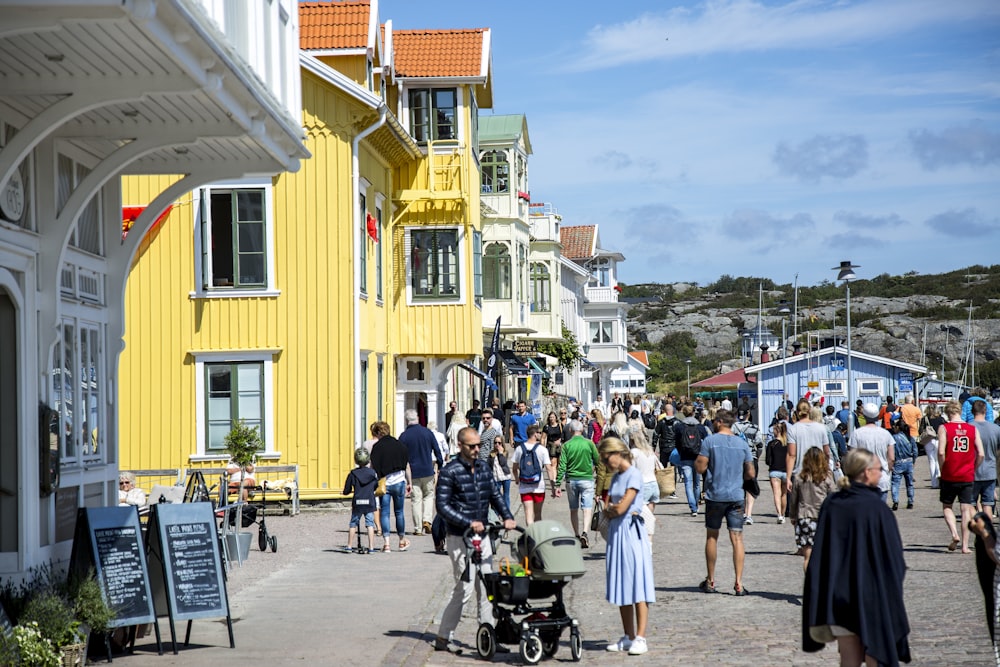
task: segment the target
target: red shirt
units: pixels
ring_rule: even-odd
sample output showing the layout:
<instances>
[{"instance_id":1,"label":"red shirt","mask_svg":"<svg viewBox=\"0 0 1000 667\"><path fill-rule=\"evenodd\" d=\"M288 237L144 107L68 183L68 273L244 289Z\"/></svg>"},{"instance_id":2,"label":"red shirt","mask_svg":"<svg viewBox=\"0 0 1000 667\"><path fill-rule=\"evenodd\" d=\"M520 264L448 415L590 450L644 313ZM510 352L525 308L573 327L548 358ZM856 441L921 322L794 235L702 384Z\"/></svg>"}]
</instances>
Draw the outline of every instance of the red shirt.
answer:
<instances>
[{"instance_id":1,"label":"red shirt","mask_svg":"<svg viewBox=\"0 0 1000 667\"><path fill-rule=\"evenodd\" d=\"M975 463L977 452L975 444L976 438L976 427L963 422L946 422L943 426L946 433L944 462L941 467L941 479L950 482L973 482L975 477Z\"/></svg>"}]
</instances>

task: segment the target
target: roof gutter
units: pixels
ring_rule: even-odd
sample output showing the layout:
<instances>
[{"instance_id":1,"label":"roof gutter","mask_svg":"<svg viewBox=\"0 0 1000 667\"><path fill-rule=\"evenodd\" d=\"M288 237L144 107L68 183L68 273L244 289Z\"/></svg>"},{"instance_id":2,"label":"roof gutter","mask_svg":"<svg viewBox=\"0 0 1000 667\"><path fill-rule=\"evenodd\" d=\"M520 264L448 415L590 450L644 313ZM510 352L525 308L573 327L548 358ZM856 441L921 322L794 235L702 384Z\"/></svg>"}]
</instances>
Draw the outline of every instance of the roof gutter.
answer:
<instances>
[{"instance_id":1,"label":"roof gutter","mask_svg":"<svg viewBox=\"0 0 1000 667\"><path fill-rule=\"evenodd\" d=\"M364 439L365 427L362 423L361 368L360 313L361 289L360 260L355 256L353 267L353 291L354 295L353 312L353 339L354 343L353 382L355 397L353 402L354 412L354 448L360 447ZM359 195L360 181L360 168L359 149L361 141L383 126L387 122L388 108L384 103L380 103L378 108L379 118L371 125L360 132L352 141L352 191L353 201L352 248L366 252L366 244L360 231L362 214Z\"/></svg>"}]
</instances>

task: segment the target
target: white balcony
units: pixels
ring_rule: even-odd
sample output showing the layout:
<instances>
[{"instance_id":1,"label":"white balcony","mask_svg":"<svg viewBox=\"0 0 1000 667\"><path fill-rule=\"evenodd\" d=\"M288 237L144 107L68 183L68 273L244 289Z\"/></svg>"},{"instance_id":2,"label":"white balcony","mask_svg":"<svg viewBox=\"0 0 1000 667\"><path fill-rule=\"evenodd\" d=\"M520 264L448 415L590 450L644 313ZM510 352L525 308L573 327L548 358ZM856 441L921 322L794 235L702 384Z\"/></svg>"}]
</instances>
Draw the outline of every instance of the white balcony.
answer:
<instances>
[{"instance_id":1,"label":"white balcony","mask_svg":"<svg viewBox=\"0 0 1000 667\"><path fill-rule=\"evenodd\" d=\"M586 286L584 290L585 303L618 303L619 299L619 295L617 291L614 287L590 286Z\"/></svg>"},{"instance_id":2,"label":"white balcony","mask_svg":"<svg viewBox=\"0 0 1000 667\"><path fill-rule=\"evenodd\" d=\"M622 345L612 343L610 344L590 344L588 352L586 355L587 360L594 364L622 365L626 365L626 348Z\"/></svg>"}]
</instances>

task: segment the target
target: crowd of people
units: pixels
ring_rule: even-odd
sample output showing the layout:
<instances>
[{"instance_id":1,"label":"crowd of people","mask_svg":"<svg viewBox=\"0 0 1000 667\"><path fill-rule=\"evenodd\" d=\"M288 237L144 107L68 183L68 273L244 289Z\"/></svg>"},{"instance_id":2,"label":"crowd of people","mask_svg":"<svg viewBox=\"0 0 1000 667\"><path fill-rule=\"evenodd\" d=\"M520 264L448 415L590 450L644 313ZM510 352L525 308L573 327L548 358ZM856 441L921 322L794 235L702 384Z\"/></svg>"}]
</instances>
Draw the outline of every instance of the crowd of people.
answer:
<instances>
[{"instance_id":1,"label":"crowd of people","mask_svg":"<svg viewBox=\"0 0 1000 667\"><path fill-rule=\"evenodd\" d=\"M780 406L767 425L757 423L746 398L736 407L728 400L711 405L684 397L615 397L607 404L599 393L590 407L568 403L538 421L523 401L481 408L477 402L464 414L453 401L446 416L445 432L418 423L416 410L405 412L406 429L395 439L384 421L371 424L372 437L356 460L360 469L370 465L375 475L353 473L344 492L354 491L356 502L349 540L363 521L383 538L382 551L391 551L390 504L400 552L409 548L402 503L410 495L414 534L433 534L437 552L451 556L456 584L434 645L437 650L457 651L450 641L464 605L477 593L480 621L490 620L490 605L475 579L465 582L466 549L461 537L469 529L480 533L491 519L513 527L510 493L516 487L527 525L541 519L546 498L567 498L572 528L582 548L590 548L595 527L606 536L606 598L620 609L623 636L606 649L637 655L648 651L645 634L649 604L655 601L651 539L664 478L683 490L692 517L704 513L706 575L698 588L705 593L716 592L717 542L724 520L732 547L734 595L743 596L744 527L753 524L753 502L760 492L758 480L762 455L773 496L776 522L793 524L795 547L804 560L803 649L810 652L836 641L843 665L909 663L908 626L903 598L903 551L895 519L901 488L905 485L907 510L914 508L914 469L920 456L925 455L933 487L938 488L949 539L947 550L970 554L970 535L975 535L990 575L982 578L991 633L1000 597L1000 568L993 584L994 563L1000 561L992 525L1000 426L993 423L989 401L978 395L945 404L941 415L933 405L921 411L909 395L898 406L891 396L882 401L823 408L804 399ZM840 591L829 584L833 580L857 583ZM484 552L484 570L489 571L492 552ZM962 518L953 510L957 498Z\"/></svg>"}]
</instances>

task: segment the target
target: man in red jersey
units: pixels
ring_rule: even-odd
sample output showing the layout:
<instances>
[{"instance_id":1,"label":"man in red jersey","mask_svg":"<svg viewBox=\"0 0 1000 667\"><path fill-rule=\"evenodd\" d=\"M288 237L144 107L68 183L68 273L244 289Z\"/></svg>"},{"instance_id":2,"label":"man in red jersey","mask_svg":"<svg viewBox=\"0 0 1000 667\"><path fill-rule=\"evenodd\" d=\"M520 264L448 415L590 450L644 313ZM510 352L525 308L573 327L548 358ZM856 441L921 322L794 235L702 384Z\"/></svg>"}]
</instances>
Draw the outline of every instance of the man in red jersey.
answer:
<instances>
[{"instance_id":1,"label":"man in red jersey","mask_svg":"<svg viewBox=\"0 0 1000 667\"><path fill-rule=\"evenodd\" d=\"M977 429L961 420L961 405L956 401L950 401L944 409L948 421L938 428L938 459L941 467L940 488L940 499L943 505L944 518L951 534L951 542L948 547L949 551L954 551L959 543L959 534L956 526L953 504L957 496L960 503L962 517L961 524L961 537L962 553L970 553L968 524L972 517L974 508L972 494L976 467L984 460L984 447Z\"/></svg>"}]
</instances>

